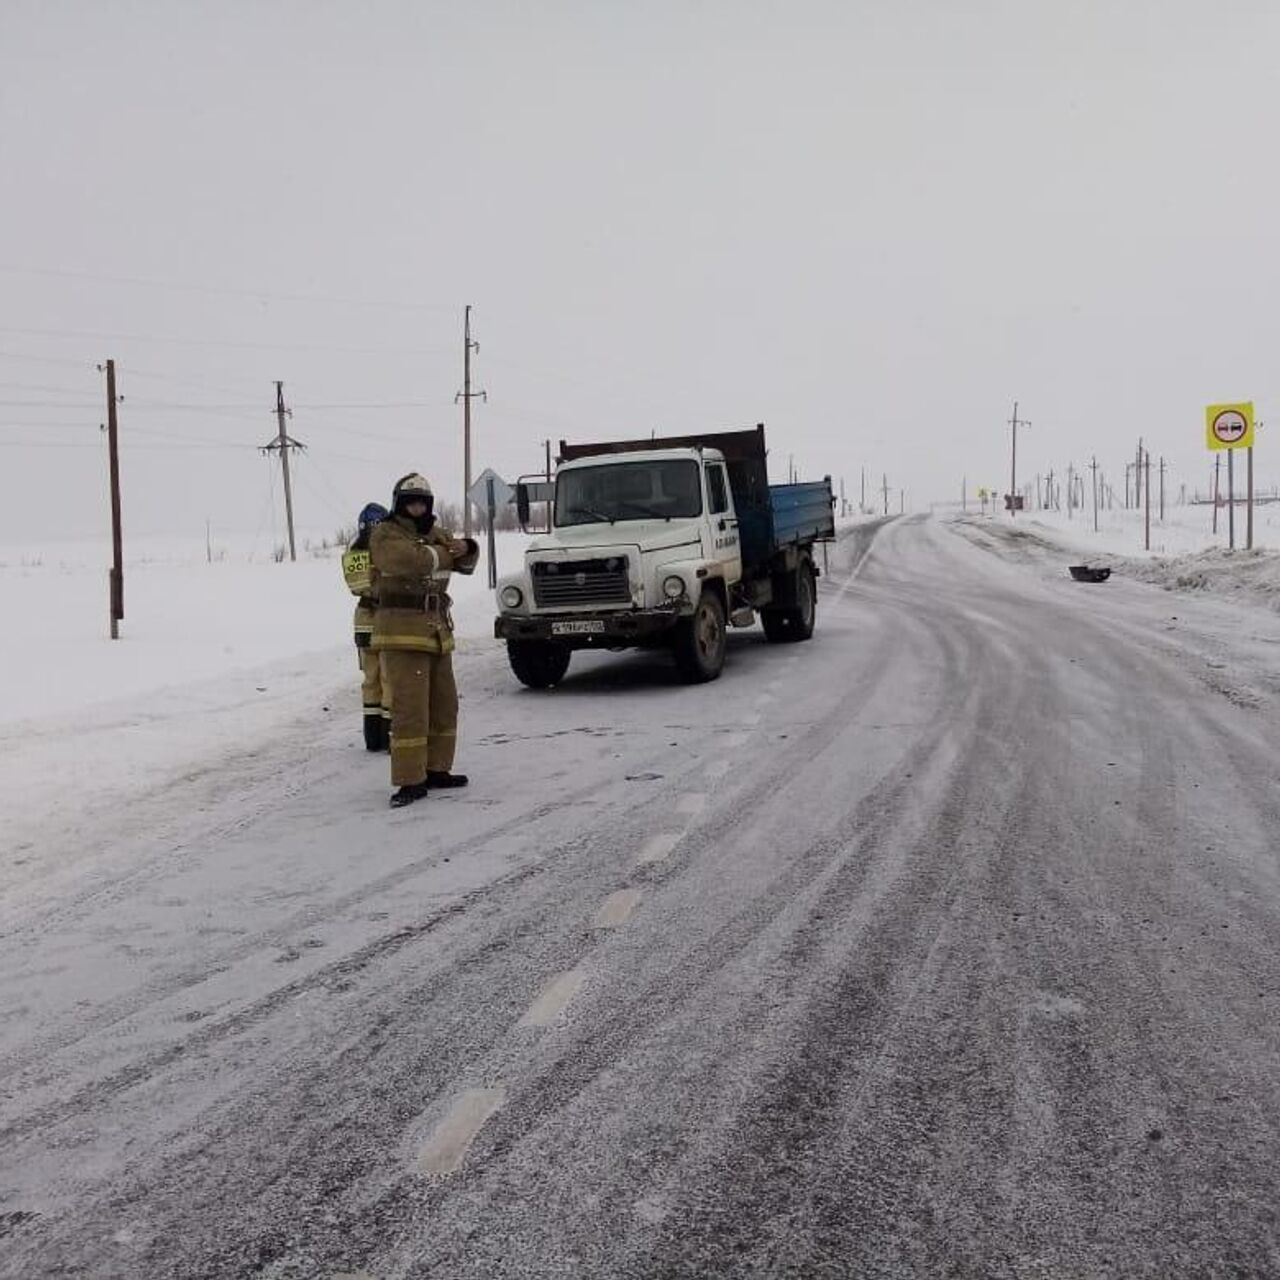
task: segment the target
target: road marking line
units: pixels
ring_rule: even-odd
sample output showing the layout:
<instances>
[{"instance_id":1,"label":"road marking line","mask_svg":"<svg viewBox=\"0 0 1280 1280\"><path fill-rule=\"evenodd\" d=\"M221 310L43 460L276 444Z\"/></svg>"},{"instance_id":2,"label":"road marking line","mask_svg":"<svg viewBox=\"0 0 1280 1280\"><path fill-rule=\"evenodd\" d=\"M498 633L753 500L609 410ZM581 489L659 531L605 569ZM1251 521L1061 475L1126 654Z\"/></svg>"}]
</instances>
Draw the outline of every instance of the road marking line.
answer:
<instances>
[{"instance_id":1,"label":"road marking line","mask_svg":"<svg viewBox=\"0 0 1280 1280\"><path fill-rule=\"evenodd\" d=\"M574 969L559 975L550 981L516 1025L524 1027L544 1027L551 1024L582 987L588 975L581 969Z\"/></svg>"},{"instance_id":2,"label":"road marking line","mask_svg":"<svg viewBox=\"0 0 1280 1280\"><path fill-rule=\"evenodd\" d=\"M642 897L641 891L637 889L619 890L610 895L601 906L595 918L594 927L599 928L618 927L625 923Z\"/></svg>"},{"instance_id":3,"label":"road marking line","mask_svg":"<svg viewBox=\"0 0 1280 1280\"><path fill-rule=\"evenodd\" d=\"M724 759L714 761L706 767L706 775L715 781L724 777L731 768L731 762Z\"/></svg>"},{"instance_id":4,"label":"road marking line","mask_svg":"<svg viewBox=\"0 0 1280 1280\"><path fill-rule=\"evenodd\" d=\"M682 832L665 832L652 836L643 846L638 857L638 863L653 863L666 859L674 849L682 837Z\"/></svg>"},{"instance_id":5,"label":"road marking line","mask_svg":"<svg viewBox=\"0 0 1280 1280\"><path fill-rule=\"evenodd\" d=\"M724 740L723 745L728 749L735 749L745 745L748 740L750 735L744 732L735 732L728 735Z\"/></svg>"},{"instance_id":6,"label":"road marking line","mask_svg":"<svg viewBox=\"0 0 1280 1280\"><path fill-rule=\"evenodd\" d=\"M707 800L706 793L688 793L680 797L677 803L677 812L690 816L695 816L701 813L705 807Z\"/></svg>"},{"instance_id":7,"label":"road marking line","mask_svg":"<svg viewBox=\"0 0 1280 1280\"><path fill-rule=\"evenodd\" d=\"M419 1172L446 1176L460 1167L472 1142L491 1116L506 1103L506 1086L499 1085L495 1087L465 1090L454 1102L449 1112L439 1124L419 1153L418 1160Z\"/></svg>"}]
</instances>

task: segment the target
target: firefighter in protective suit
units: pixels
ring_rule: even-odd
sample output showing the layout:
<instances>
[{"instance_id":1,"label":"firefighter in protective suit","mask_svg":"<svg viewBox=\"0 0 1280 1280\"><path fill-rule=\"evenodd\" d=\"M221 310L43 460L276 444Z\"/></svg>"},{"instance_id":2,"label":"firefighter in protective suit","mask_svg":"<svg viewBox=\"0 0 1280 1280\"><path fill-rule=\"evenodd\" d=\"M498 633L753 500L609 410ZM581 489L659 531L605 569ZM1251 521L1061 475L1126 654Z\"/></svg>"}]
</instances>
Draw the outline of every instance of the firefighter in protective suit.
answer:
<instances>
[{"instance_id":1,"label":"firefighter in protective suit","mask_svg":"<svg viewBox=\"0 0 1280 1280\"><path fill-rule=\"evenodd\" d=\"M390 709L382 681L380 656L371 646L376 603L372 596L372 571L369 542L373 527L390 514L378 503L369 503L361 511L358 518L357 533L342 558L342 568L347 587L357 598L353 623L354 638L362 677L362 704L364 741L368 751L386 750L388 743Z\"/></svg>"},{"instance_id":2,"label":"firefighter in protective suit","mask_svg":"<svg viewBox=\"0 0 1280 1280\"><path fill-rule=\"evenodd\" d=\"M376 600L371 647L381 655L383 677L391 699L391 755L392 807L401 807L425 796L429 790L466 786L467 776L452 773L456 742L458 702L451 657L454 643L448 586L451 572L473 573L479 557L479 546L473 539L455 539L435 523L433 494L425 477L413 472L401 478L394 487L391 516L374 527L370 537L372 593Z\"/></svg>"}]
</instances>

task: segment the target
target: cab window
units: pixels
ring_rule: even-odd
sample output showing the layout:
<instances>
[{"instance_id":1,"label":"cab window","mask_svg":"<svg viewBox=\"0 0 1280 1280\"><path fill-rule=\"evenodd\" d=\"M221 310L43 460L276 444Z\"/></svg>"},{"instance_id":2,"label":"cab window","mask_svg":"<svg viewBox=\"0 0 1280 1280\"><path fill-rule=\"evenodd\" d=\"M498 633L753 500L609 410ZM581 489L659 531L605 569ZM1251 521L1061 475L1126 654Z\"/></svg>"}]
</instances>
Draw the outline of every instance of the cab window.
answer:
<instances>
[{"instance_id":1,"label":"cab window","mask_svg":"<svg viewBox=\"0 0 1280 1280\"><path fill-rule=\"evenodd\" d=\"M710 514L717 514L725 512L728 508L728 500L723 466L714 465L708 468L709 504Z\"/></svg>"}]
</instances>

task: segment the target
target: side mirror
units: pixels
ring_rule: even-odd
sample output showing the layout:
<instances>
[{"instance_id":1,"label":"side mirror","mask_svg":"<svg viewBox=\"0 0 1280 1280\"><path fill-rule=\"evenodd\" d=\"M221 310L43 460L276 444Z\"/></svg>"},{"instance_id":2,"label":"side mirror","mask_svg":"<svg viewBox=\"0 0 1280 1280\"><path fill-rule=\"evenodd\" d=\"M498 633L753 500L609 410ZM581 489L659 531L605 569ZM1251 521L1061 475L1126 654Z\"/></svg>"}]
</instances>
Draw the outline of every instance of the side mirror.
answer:
<instances>
[{"instance_id":1,"label":"side mirror","mask_svg":"<svg viewBox=\"0 0 1280 1280\"><path fill-rule=\"evenodd\" d=\"M527 533L527 527L530 517L530 503L527 483L519 482L515 485L517 515L522 532Z\"/></svg>"}]
</instances>

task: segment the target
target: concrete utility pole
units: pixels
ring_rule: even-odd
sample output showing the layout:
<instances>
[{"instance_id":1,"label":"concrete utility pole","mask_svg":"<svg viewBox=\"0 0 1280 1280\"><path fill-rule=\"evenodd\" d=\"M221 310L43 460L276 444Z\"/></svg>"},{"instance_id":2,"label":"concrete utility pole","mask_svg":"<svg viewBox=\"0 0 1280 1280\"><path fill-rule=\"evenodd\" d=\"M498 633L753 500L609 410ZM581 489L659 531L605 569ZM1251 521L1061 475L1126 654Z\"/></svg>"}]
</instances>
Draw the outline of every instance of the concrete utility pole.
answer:
<instances>
[{"instance_id":1,"label":"concrete utility pole","mask_svg":"<svg viewBox=\"0 0 1280 1280\"><path fill-rule=\"evenodd\" d=\"M286 434L285 417L291 417L291 411L285 407L283 399L283 382L276 381L276 411L278 422L278 433L276 438L261 448L261 452L268 457L278 452L281 458L290 556L291 561L296 562L296 548L289 457L290 450L301 450L306 447Z\"/></svg>"},{"instance_id":2,"label":"concrete utility pole","mask_svg":"<svg viewBox=\"0 0 1280 1280\"><path fill-rule=\"evenodd\" d=\"M474 397L487 401L486 391L471 392L471 356L473 351L478 352L479 344L471 339L470 319L471 305L466 305L464 313L464 390L455 396L455 405L460 399L463 404L464 432L464 481L463 514L464 536L470 536L472 527L470 490L472 481L471 401Z\"/></svg>"},{"instance_id":3,"label":"concrete utility pole","mask_svg":"<svg viewBox=\"0 0 1280 1280\"><path fill-rule=\"evenodd\" d=\"M1212 483L1212 502L1213 510L1212 531L1215 536L1218 531L1218 510L1220 498L1220 453L1215 453L1213 478Z\"/></svg>"},{"instance_id":4,"label":"concrete utility pole","mask_svg":"<svg viewBox=\"0 0 1280 1280\"><path fill-rule=\"evenodd\" d=\"M1159 519L1163 525L1165 518L1165 479L1166 463L1162 454L1159 461L1159 479L1160 483L1159 492Z\"/></svg>"},{"instance_id":5,"label":"concrete utility pole","mask_svg":"<svg viewBox=\"0 0 1280 1280\"><path fill-rule=\"evenodd\" d=\"M1018 402L1014 401L1013 414L1010 421L1012 429L1011 446L1011 474L1010 497L1010 512L1011 518L1016 517L1017 495L1016 462L1017 434L1018 426L1030 427L1031 423L1027 420L1020 420L1018 416Z\"/></svg>"},{"instance_id":6,"label":"concrete utility pole","mask_svg":"<svg viewBox=\"0 0 1280 1280\"><path fill-rule=\"evenodd\" d=\"M1149 449L1145 453L1145 549L1150 552L1151 497L1150 470L1151 463Z\"/></svg>"},{"instance_id":7,"label":"concrete utility pole","mask_svg":"<svg viewBox=\"0 0 1280 1280\"><path fill-rule=\"evenodd\" d=\"M109 576L109 633L113 640L119 638L119 623L124 618L123 597L122 524L119 465L117 405L114 359L109 359L99 369L105 371L108 418L107 426L108 440L110 500L112 520L113 564Z\"/></svg>"},{"instance_id":8,"label":"concrete utility pole","mask_svg":"<svg viewBox=\"0 0 1280 1280\"><path fill-rule=\"evenodd\" d=\"M886 517L889 513L889 487L887 483L887 473L883 477L883 491L884 513Z\"/></svg>"},{"instance_id":9,"label":"concrete utility pole","mask_svg":"<svg viewBox=\"0 0 1280 1280\"><path fill-rule=\"evenodd\" d=\"M1144 450L1141 436L1138 442L1135 464L1135 480L1134 501L1135 507L1142 508L1142 473Z\"/></svg>"},{"instance_id":10,"label":"concrete utility pole","mask_svg":"<svg viewBox=\"0 0 1280 1280\"><path fill-rule=\"evenodd\" d=\"M861 469L861 485L860 508L860 514L867 515L866 506L866 474L865 465Z\"/></svg>"},{"instance_id":11,"label":"concrete utility pole","mask_svg":"<svg viewBox=\"0 0 1280 1280\"><path fill-rule=\"evenodd\" d=\"M1098 466L1095 455L1091 460L1090 467L1092 475L1092 488L1094 533L1098 532Z\"/></svg>"}]
</instances>

